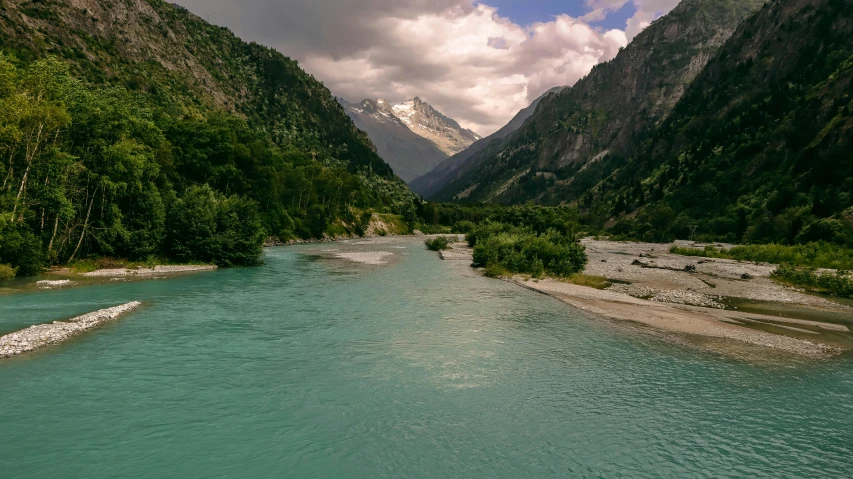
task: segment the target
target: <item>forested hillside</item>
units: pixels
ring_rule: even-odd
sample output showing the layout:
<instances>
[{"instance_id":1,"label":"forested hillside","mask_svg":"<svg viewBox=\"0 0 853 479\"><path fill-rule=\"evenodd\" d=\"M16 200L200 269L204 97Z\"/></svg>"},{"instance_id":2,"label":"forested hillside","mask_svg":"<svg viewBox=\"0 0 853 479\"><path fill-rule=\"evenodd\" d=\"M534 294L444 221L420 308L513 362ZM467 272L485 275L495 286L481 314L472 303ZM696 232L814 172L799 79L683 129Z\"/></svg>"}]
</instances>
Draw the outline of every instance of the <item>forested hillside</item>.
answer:
<instances>
[{"instance_id":1,"label":"forested hillside","mask_svg":"<svg viewBox=\"0 0 853 479\"><path fill-rule=\"evenodd\" d=\"M775 0L744 24L691 86L669 119L624 166L612 164L616 172L583 196L580 204L603 217L626 215L614 228L617 233L661 239L688 235L688 224L698 224L698 233L710 239L753 242L801 243L820 240L853 245L853 97L853 4L844 0Z\"/></svg>"},{"instance_id":2,"label":"forested hillside","mask_svg":"<svg viewBox=\"0 0 853 479\"><path fill-rule=\"evenodd\" d=\"M358 131L327 89L289 59L266 47L242 42L227 30L207 24L184 9L159 0L0 1L0 43L5 54L0 60L0 149L4 158L0 167L0 264L10 263L22 274L31 274L48 265L96 255L212 262L225 265L256 263L264 235L305 238L359 231L364 225L366 211L413 212L413 196L377 154L364 133Z\"/></svg>"},{"instance_id":3,"label":"forested hillside","mask_svg":"<svg viewBox=\"0 0 853 479\"><path fill-rule=\"evenodd\" d=\"M591 73L574 85L544 99L522 127L501 141L494 141L477 153L461 167L441 180L441 189L431 198L439 200L461 199L518 203L532 200L544 204L570 203L609 172L597 167L603 158L624 159L667 117L688 86L741 22L762 5L764 0L683 0L674 10L648 27L612 60L596 66Z\"/></svg>"}]
</instances>

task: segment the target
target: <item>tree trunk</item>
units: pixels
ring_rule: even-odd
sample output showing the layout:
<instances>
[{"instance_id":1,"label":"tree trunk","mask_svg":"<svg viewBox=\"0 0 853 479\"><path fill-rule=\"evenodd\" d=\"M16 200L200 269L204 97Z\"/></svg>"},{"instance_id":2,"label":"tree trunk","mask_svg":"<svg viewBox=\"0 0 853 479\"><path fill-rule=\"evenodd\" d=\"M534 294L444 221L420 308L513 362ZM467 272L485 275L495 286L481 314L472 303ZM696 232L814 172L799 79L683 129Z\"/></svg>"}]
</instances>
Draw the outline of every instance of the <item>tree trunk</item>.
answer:
<instances>
[{"instance_id":1,"label":"tree trunk","mask_svg":"<svg viewBox=\"0 0 853 479\"><path fill-rule=\"evenodd\" d=\"M43 122L39 127L38 133L37 133L34 146L32 144L32 150L28 144L25 156L25 160L27 165L13 208L13 217L17 210L18 205L26 186L29 173L34 159L39 149L42 133L45 126Z\"/></svg>"},{"instance_id":2,"label":"tree trunk","mask_svg":"<svg viewBox=\"0 0 853 479\"><path fill-rule=\"evenodd\" d=\"M10 150L9 161L9 170L3 184L2 188L5 189L11 188L11 183L8 183L13 176L14 168L13 159L14 155L17 145Z\"/></svg>"},{"instance_id":3,"label":"tree trunk","mask_svg":"<svg viewBox=\"0 0 853 479\"><path fill-rule=\"evenodd\" d=\"M48 250L48 256L50 256L57 233L58 229L59 218L59 214L57 214L55 221L55 222L51 239L49 243Z\"/></svg>"},{"instance_id":4,"label":"tree trunk","mask_svg":"<svg viewBox=\"0 0 853 479\"><path fill-rule=\"evenodd\" d=\"M81 246L86 233L94 201L95 193L89 203L87 214L80 237L74 251L68 261L72 262L79 250ZM88 194L87 197L88 200Z\"/></svg>"},{"instance_id":5,"label":"tree trunk","mask_svg":"<svg viewBox=\"0 0 853 479\"><path fill-rule=\"evenodd\" d=\"M13 209L13 218L17 211L18 205L23 193L24 192L31 166L32 165L28 163L17 195L15 201Z\"/></svg>"}]
</instances>

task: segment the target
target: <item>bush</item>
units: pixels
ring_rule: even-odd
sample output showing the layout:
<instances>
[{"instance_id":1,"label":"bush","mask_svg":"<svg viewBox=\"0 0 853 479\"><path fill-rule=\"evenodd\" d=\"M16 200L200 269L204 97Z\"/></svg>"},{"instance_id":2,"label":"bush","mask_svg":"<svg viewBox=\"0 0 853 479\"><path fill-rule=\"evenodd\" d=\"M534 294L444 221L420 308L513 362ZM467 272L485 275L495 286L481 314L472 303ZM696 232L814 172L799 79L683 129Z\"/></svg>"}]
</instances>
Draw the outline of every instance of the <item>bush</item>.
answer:
<instances>
[{"instance_id":1,"label":"bush","mask_svg":"<svg viewBox=\"0 0 853 479\"><path fill-rule=\"evenodd\" d=\"M457 233L466 234L470 233L476 226L476 224L470 221L464 220L466 221L460 221L456 223L453 228L453 231Z\"/></svg>"},{"instance_id":2,"label":"bush","mask_svg":"<svg viewBox=\"0 0 853 479\"><path fill-rule=\"evenodd\" d=\"M487 277L494 278L499 278L506 275L507 271L503 267L496 263L493 263L486 266L484 273Z\"/></svg>"},{"instance_id":3,"label":"bush","mask_svg":"<svg viewBox=\"0 0 853 479\"><path fill-rule=\"evenodd\" d=\"M8 280L13 278L16 276L16 272L14 268L10 265L4 264L0 264L0 281Z\"/></svg>"},{"instance_id":4,"label":"bush","mask_svg":"<svg viewBox=\"0 0 853 479\"><path fill-rule=\"evenodd\" d=\"M777 279L794 285L806 287L821 292L849 298L853 298L853 279L848 271L838 271L831 273L819 273L813 268L797 268L791 265L782 265L774 272L772 276Z\"/></svg>"},{"instance_id":5,"label":"bush","mask_svg":"<svg viewBox=\"0 0 853 479\"><path fill-rule=\"evenodd\" d=\"M237 196L226 197L215 192L207 186L189 188L184 197L175 201L170 210L167 221L167 249L171 257L180 261L210 263L220 266L247 266L259 264L262 251L264 234L256 203Z\"/></svg>"},{"instance_id":6,"label":"bush","mask_svg":"<svg viewBox=\"0 0 853 479\"><path fill-rule=\"evenodd\" d=\"M31 276L41 273L45 268L47 262L40 240L28 229L24 227L6 226L0 226L0 264L7 264L14 268L17 274L21 276Z\"/></svg>"},{"instance_id":7,"label":"bush","mask_svg":"<svg viewBox=\"0 0 853 479\"><path fill-rule=\"evenodd\" d=\"M834 219L820 219L808 225L797 237L797 241L801 243L814 242L819 242L823 241L843 245L847 244L847 232L842 222Z\"/></svg>"},{"instance_id":8,"label":"bush","mask_svg":"<svg viewBox=\"0 0 853 479\"><path fill-rule=\"evenodd\" d=\"M469 244L474 242L474 265L495 269L499 267L510 273L519 273L540 276L544 274L560 277L567 277L580 272L585 268L587 261L586 249L566 235L553 230L538 235L526 228L514 228L506 224L490 223L476 228L469 236Z\"/></svg>"},{"instance_id":9,"label":"bush","mask_svg":"<svg viewBox=\"0 0 853 479\"><path fill-rule=\"evenodd\" d=\"M443 236L439 236L432 239L425 240L425 244L428 249L432 251L440 251L449 249L450 242L447 237Z\"/></svg>"}]
</instances>

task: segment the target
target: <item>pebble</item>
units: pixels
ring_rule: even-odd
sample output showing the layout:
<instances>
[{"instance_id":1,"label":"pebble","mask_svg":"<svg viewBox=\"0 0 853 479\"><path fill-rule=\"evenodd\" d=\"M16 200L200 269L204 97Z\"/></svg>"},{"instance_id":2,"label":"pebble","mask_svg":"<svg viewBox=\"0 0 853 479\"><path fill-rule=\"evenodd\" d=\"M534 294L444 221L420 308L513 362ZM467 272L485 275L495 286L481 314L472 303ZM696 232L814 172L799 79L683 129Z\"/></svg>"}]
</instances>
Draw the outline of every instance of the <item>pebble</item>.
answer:
<instances>
[{"instance_id":1,"label":"pebble","mask_svg":"<svg viewBox=\"0 0 853 479\"><path fill-rule=\"evenodd\" d=\"M58 344L86 331L90 330L131 311L143 304L139 302L131 302L126 304L85 314L69 320L65 322L57 321L47 324L35 325L23 330L0 337L0 358L8 358L33 351L54 344Z\"/></svg>"},{"instance_id":2,"label":"pebble","mask_svg":"<svg viewBox=\"0 0 853 479\"><path fill-rule=\"evenodd\" d=\"M50 289L68 286L74 285L75 282L68 280L42 280L36 282L36 285L42 289Z\"/></svg>"}]
</instances>

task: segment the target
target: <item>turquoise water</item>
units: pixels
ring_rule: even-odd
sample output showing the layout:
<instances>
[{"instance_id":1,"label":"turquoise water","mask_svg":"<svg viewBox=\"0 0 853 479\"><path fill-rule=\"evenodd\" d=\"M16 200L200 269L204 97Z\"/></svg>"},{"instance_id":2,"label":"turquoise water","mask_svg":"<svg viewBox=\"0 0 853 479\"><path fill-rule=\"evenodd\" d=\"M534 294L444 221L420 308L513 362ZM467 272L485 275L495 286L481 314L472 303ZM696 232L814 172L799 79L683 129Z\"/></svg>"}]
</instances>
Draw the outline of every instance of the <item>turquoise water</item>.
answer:
<instances>
[{"instance_id":1,"label":"turquoise water","mask_svg":"<svg viewBox=\"0 0 853 479\"><path fill-rule=\"evenodd\" d=\"M204 477L455 478L600 477L849 477L853 470L853 361L849 357L822 363L747 364L626 332L585 317L550 298L477 275L463 263L441 261L415 242L404 248L381 247L397 254L388 267L369 267L327 257L334 245L270 249L263 268L226 270L158 281L103 284L81 288L0 296L0 332L135 300L147 302L143 309L70 343L0 363L0 478Z\"/></svg>"}]
</instances>

